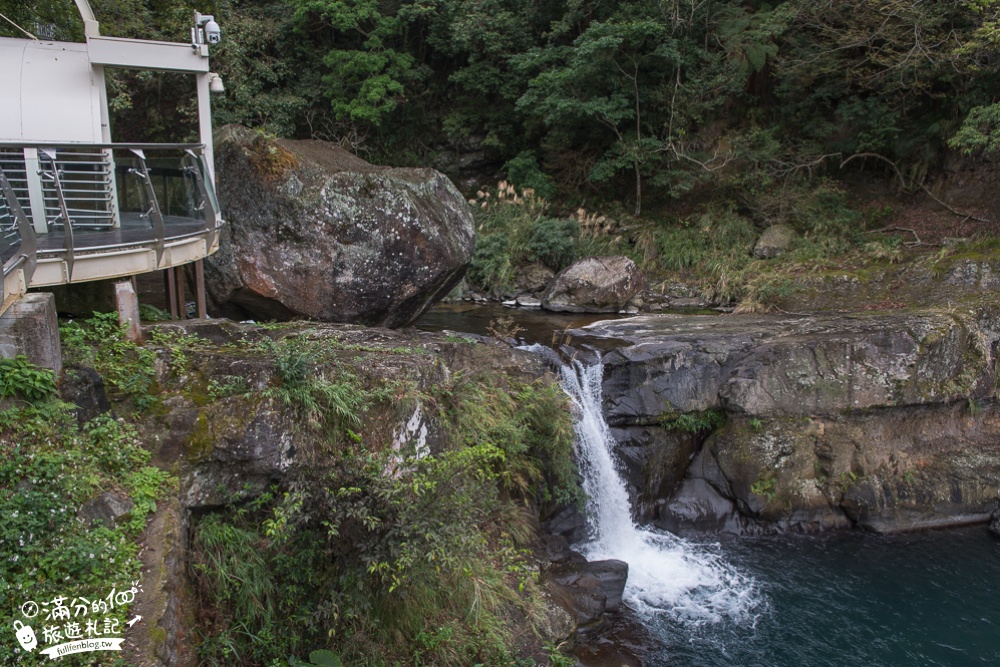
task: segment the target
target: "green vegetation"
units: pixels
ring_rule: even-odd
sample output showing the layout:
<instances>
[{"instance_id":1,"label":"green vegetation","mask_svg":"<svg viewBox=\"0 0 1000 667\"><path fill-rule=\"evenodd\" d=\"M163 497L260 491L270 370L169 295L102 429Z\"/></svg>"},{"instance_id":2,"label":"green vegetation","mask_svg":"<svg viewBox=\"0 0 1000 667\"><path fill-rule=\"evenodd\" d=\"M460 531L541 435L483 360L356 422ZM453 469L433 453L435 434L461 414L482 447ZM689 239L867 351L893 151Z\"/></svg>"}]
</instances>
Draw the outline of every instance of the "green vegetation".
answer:
<instances>
[{"instance_id":1,"label":"green vegetation","mask_svg":"<svg viewBox=\"0 0 1000 667\"><path fill-rule=\"evenodd\" d=\"M0 412L0 513L4 518L0 525L0 623L9 628L15 619L25 621L18 611L28 600L47 603L59 596L66 596L65 605L79 596L90 600L130 588L140 577L138 538L159 498L169 489L173 479L165 472L148 465L151 454L141 446L136 428L130 422L103 414L79 425L72 406L55 398L52 373L18 358L0 363L1 381L17 400ZM134 507L114 525L87 524L77 517L82 507L100 493L110 491L130 497ZM68 659L71 665L124 664L120 659L109 663L104 655L84 654ZM103 616L124 624L129 609L126 604ZM21 664L16 655L6 651L0 658L1 665ZM40 642L42 628L35 623Z\"/></svg>"},{"instance_id":2,"label":"green vegetation","mask_svg":"<svg viewBox=\"0 0 1000 667\"><path fill-rule=\"evenodd\" d=\"M410 392L404 403L420 402L430 419L439 424L443 442L430 454L413 441L394 448L365 432L337 443L317 465L296 468L281 485L231 511L209 515L198 521L194 533L194 570L202 615L201 658L204 664L280 664L289 655L302 655L318 646L330 646L346 664L481 665L534 664L518 659L515 646L518 624L532 624L541 610L536 576L526 550L534 536L533 507L552 502L583 502L571 461L572 429L562 392L550 381L521 382L491 373L457 373L427 396ZM389 408L390 394L367 391L356 375L342 375L339 383L353 386L352 414L368 418L347 420L354 428L373 423L372 416ZM296 369L313 363L294 350L280 353L278 367L282 382L305 383ZM324 420L315 425L322 431L339 431L346 421Z\"/></svg>"},{"instance_id":3,"label":"green vegetation","mask_svg":"<svg viewBox=\"0 0 1000 667\"><path fill-rule=\"evenodd\" d=\"M660 421L666 430L678 431L694 435L704 435L713 431L725 422L726 416L724 412L720 410L711 409L706 411L667 415Z\"/></svg>"},{"instance_id":4,"label":"green vegetation","mask_svg":"<svg viewBox=\"0 0 1000 667\"><path fill-rule=\"evenodd\" d=\"M537 3L509 0L378 3L371 0L216 0L200 9L214 12L226 36L213 51L213 67L225 78L227 93L212 110L218 123L239 122L279 136L329 139L392 163L448 164L457 148L477 150L517 188L530 188L546 199L621 203L620 208L639 216L704 188L752 213L784 198L776 194L842 173L875 171L917 189L948 145L971 154L997 148L1000 138L997 59L1000 1L984 0L926 3L878 0L831 4L827 0L725 1L713 2L629 0ZM110 95L119 140L179 139L178 128L192 132L183 81L118 72L112 76ZM93 7L105 35L187 41L192 3L182 0L104 0ZM69 4L47 0L0 0L0 12L22 26L54 25L58 39L82 40L82 24ZM5 20L0 36L24 36Z\"/></svg>"},{"instance_id":5,"label":"green vegetation","mask_svg":"<svg viewBox=\"0 0 1000 667\"><path fill-rule=\"evenodd\" d=\"M772 474L755 481L751 486L751 492L756 495L764 497L769 501L773 500L777 496L776 487L776 477Z\"/></svg>"},{"instance_id":6,"label":"green vegetation","mask_svg":"<svg viewBox=\"0 0 1000 667\"><path fill-rule=\"evenodd\" d=\"M477 219L477 244L468 279L478 287L498 293L511 288L516 269L526 264L539 263L557 272L572 263L578 255L579 241L579 226L575 220L548 217L548 204L531 190L519 191L507 182L501 182L495 191L481 191L472 203Z\"/></svg>"},{"instance_id":7,"label":"green vegetation","mask_svg":"<svg viewBox=\"0 0 1000 667\"><path fill-rule=\"evenodd\" d=\"M357 377L347 370L341 370L333 380L327 378L319 367L320 352L316 343L299 339L286 339L276 343L269 340L265 342L264 348L274 359L279 383L263 390L263 396L298 411L305 423L311 426L325 425L331 427L331 433L335 435L361 424L361 412L368 403L388 398L391 388L387 386L378 390L364 389L359 385Z\"/></svg>"},{"instance_id":8,"label":"green vegetation","mask_svg":"<svg viewBox=\"0 0 1000 667\"><path fill-rule=\"evenodd\" d=\"M879 182L900 193L923 193L949 150L977 156L1000 147L1000 72L992 65L1000 52L1000 0L959 0L943 3L872 0L832 4L826 0L739 1L632 0L532 3L508 0L377 3L372 0L216 0L198 9L214 12L226 36L212 51L213 67L225 78L227 93L212 103L216 123L239 122L261 130L260 173L281 176L295 161L263 137L325 138L374 161L400 165L432 165L481 187L503 175L501 186L473 197L480 237L469 280L479 289L504 294L521 266L537 262L557 271L578 256L609 252L632 256L651 279L694 280L711 300L735 304L741 312L770 309L814 274L836 266L902 261L907 250L898 236L881 236L896 216L857 182ZM108 73L115 138L140 141L194 139L189 85L182 79L118 71ZM187 41L191 1L103 0L94 7L105 35ZM59 39L82 39L82 26L69 5L48 0L0 0L0 11L23 26L54 24ZM787 223L802 236L797 248L780 262L754 261L749 250L764 228ZM0 21L0 36L20 36L14 25Z\"/></svg>"},{"instance_id":9,"label":"green vegetation","mask_svg":"<svg viewBox=\"0 0 1000 667\"><path fill-rule=\"evenodd\" d=\"M79 594L103 581L127 584L139 579L138 537L174 479L151 465L138 433L156 428L176 396L185 396L203 411L188 444L205 434L217 400L226 412L266 400L292 415L295 464L280 483L258 494L249 484L226 508L193 519L189 566L198 602L195 614L202 665L533 665L535 659L562 665L530 631L545 613L532 548L539 512L560 504L583 504L572 456L572 425L564 394L551 379L526 380L496 370L456 371L427 390L402 377L386 383L369 374L368 363L386 358L383 349L367 352L290 328L253 331L218 350L264 371L257 382L236 374L205 380L207 341L171 325L149 330L144 346L127 342L113 313L62 325L67 357L101 370L119 418L107 413L79 424L72 406L56 400L54 377L20 359L5 362L3 379L11 408L0 413L0 509L9 519L0 530L3 610L16 610L27 590L36 600L59 593ZM109 489L131 498L133 509L112 526L88 527L74 518L83 503ZM419 434L401 435L397 427L417 408L434 430L433 442L423 443ZM422 350L404 352L420 360Z\"/></svg>"},{"instance_id":10,"label":"green vegetation","mask_svg":"<svg viewBox=\"0 0 1000 667\"><path fill-rule=\"evenodd\" d=\"M0 358L0 398L14 398L32 403L45 400L53 396L56 392L55 377L51 370L40 368L30 363L24 355L19 355L14 358Z\"/></svg>"},{"instance_id":11,"label":"green vegetation","mask_svg":"<svg viewBox=\"0 0 1000 667\"><path fill-rule=\"evenodd\" d=\"M136 344L126 338L124 325L119 322L117 313L94 313L93 317L82 322L75 320L60 324L60 335L65 364L80 363L92 367L103 377L108 386L111 400L130 400L140 412L153 407L157 400L156 374L154 363L156 356L153 351Z\"/></svg>"}]
</instances>

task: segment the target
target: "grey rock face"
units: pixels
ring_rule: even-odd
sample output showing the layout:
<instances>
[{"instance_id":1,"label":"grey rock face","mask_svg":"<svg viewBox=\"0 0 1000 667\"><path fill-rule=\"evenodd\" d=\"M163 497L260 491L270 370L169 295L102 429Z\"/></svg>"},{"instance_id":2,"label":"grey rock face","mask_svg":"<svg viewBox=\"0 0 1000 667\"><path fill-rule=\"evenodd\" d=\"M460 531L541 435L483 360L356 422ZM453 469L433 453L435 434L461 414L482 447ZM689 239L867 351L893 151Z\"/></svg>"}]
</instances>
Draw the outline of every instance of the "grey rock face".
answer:
<instances>
[{"instance_id":1,"label":"grey rock face","mask_svg":"<svg viewBox=\"0 0 1000 667\"><path fill-rule=\"evenodd\" d=\"M565 562L552 565L547 572L547 584L552 597L574 617L580 626L600 621L605 613L618 611L621 607L622 597L628 574L628 563L616 560L588 562Z\"/></svg>"},{"instance_id":2,"label":"grey rock face","mask_svg":"<svg viewBox=\"0 0 1000 667\"><path fill-rule=\"evenodd\" d=\"M601 257L589 257L579 260L558 274L542 298L542 307L550 311L582 313L608 313L617 312L625 308L627 303L641 291L644 285L644 278L635 263L623 256L605 256Z\"/></svg>"},{"instance_id":3,"label":"grey rock face","mask_svg":"<svg viewBox=\"0 0 1000 667\"><path fill-rule=\"evenodd\" d=\"M792 248L799 238L798 232L786 225L778 224L767 228L758 240L753 251L754 256L761 259L766 259L780 256Z\"/></svg>"},{"instance_id":4,"label":"grey rock face","mask_svg":"<svg viewBox=\"0 0 1000 667\"><path fill-rule=\"evenodd\" d=\"M76 417L81 424L112 409L107 395L103 378L93 368L75 365L64 368L63 377L59 388L60 398L77 406Z\"/></svg>"},{"instance_id":5,"label":"grey rock face","mask_svg":"<svg viewBox=\"0 0 1000 667\"><path fill-rule=\"evenodd\" d=\"M649 488L656 479L683 479L654 505L655 522L670 529L744 532L829 529L854 525L881 533L987 521L1000 500L1000 409L993 402L996 375L994 353L1000 343L996 314L931 312L884 315L792 317L782 316L649 316L597 323L578 332L621 340L624 346L605 354L604 403L606 417L616 429L628 476L635 489ZM651 471L635 465L635 448L643 446L639 431L657 432L666 416L708 410L725 410L728 422L706 440L689 465L681 456L661 461L666 470Z\"/></svg>"},{"instance_id":6,"label":"grey rock face","mask_svg":"<svg viewBox=\"0 0 1000 667\"><path fill-rule=\"evenodd\" d=\"M84 520L87 524L92 526L101 523L106 526L112 527L133 509L133 501L126 495L108 491L101 493L84 504L78 512L78 517Z\"/></svg>"},{"instance_id":7,"label":"grey rock face","mask_svg":"<svg viewBox=\"0 0 1000 667\"><path fill-rule=\"evenodd\" d=\"M607 417L612 425L651 423L667 411L686 412L720 408L754 417L825 414L842 411L937 403L988 389L994 373L989 357L1000 336L988 325L976 321L962 322L947 314L928 313L848 317L726 316L646 316L596 323L577 332L622 340L632 344L604 355L605 371L604 394Z\"/></svg>"},{"instance_id":8,"label":"grey rock face","mask_svg":"<svg viewBox=\"0 0 1000 667\"><path fill-rule=\"evenodd\" d=\"M514 285L517 291L527 293L536 294L545 290L548 286L555 276L554 272L546 266L539 264L531 264L521 268L515 277L514 281Z\"/></svg>"},{"instance_id":9,"label":"grey rock face","mask_svg":"<svg viewBox=\"0 0 1000 667\"><path fill-rule=\"evenodd\" d=\"M657 500L670 496L681 481L684 469L699 444L692 434L669 431L657 426L628 426L612 429L612 435L619 444L616 452L622 465L620 469L629 488L630 495L633 499L633 509L639 521L651 520Z\"/></svg>"},{"instance_id":10,"label":"grey rock face","mask_svg":"<svg viewBox=\"0 0 1000 667\"><path fill-rule=\"evenodd\" d=\"M580 542L588 538L588 530L586 518L575 508L571 506L563 506L554 515L543 522L541 527L544 532L554 536L560 536L572 543Z\"/></svg>"},{"instance_id":11,"label":"grey rock face","mask_svg":"<svg viewBox=\"0 0 1000 667\"><path fill-rule=\"evenodd\" d=\"M269 141L244 127L228 126L220 131L216 143L220 201L228 224L222 235L222 248L206 262L206 285L216 313L245 317L287 319L292 317L393 327L406 326L444 296L460 281L471 259L474 242L473 220L466 201L447 177L431 169L396 169L374 166L333 145L317 141Z\"/></svg>"}]
</instances>

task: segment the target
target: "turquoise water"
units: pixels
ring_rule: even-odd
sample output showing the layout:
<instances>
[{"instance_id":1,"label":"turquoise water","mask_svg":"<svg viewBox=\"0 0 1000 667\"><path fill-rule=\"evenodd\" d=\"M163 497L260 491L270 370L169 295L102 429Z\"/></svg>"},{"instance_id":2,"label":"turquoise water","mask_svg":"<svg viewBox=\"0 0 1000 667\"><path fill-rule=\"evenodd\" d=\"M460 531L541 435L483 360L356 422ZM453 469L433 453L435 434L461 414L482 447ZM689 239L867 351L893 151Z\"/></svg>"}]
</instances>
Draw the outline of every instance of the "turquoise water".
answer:
<instances>
[{"instance_id":1,"label":"turquoise water","mask_svg":"<svg viewBox=\"0 0 1000 667\"><path fill-rule=\"evenodd\" d=\"M724 540L719 549L724 559L742 573L753 578L759 587L760 603L753 616L742 623L684 623L666 611L647 618L648 626L663 643L646 654L647 666L693 667L841 667L845 666L898 667L1000 665L1000 542L980 527L890 538L856 534L814 537L793 536L763 539L740 538Z\"/></svg>"}]
</instances>

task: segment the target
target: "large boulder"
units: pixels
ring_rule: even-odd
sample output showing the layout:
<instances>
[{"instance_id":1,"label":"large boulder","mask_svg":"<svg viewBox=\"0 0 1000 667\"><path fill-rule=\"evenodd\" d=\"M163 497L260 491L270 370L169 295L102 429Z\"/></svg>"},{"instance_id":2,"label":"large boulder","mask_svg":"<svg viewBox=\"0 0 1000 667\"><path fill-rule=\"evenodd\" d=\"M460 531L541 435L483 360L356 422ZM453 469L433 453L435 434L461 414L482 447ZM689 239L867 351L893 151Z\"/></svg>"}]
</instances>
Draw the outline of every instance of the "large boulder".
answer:
<instances>
[{"instance_id":1,"label":"large boulder","mask_svg":"<svg viewBox=\"0 0 1000 667\"><path fill-rule=\"evenodd\" d=\"M545 574L548 589L554 600L563 606L574 618L580 627L602 620L605 613L616 613L620 608L628 574L628 564L618 560L604 560L591 562L565 562L552 565Z\"/></svg>"},{"instance_id":2,"label":"large boulder","mask_svg":"<svg viewBox=\"0 0 1000 667\"><path fill-rule=\"evenodd\" d=\"M219 199L228 224L223 231L220 251L206 260L206 285L215 313L242 318L277 319L304 317L327 321L398 327L410 324L459 283L470 261L474 243L474 224L467 202L447 177L434 170L374 166L332 144L319 141L272 140L241 126L222 127L216 139Z\"/></svg>"},{"instance_id":3,"label":"large boulder","mask_svg":"<svg viewBox=\"0 0 1000 667\"><path fill-rule=\"evenodd\" d=\"M607 313L620 312L640 291L644 285L643 275L633 261L624 256L585 257L559 273L550 285L542 300L542 307L551 311L581 313Z\"/></svg>"},{"instance_id":4,"label":"large boulder","mask_svg":"<svg viewBox=\"0 0 1000 667\"><path fill-rule=\"evenodd\" d=\"M787 225L778 224L767 228L758 240L753 251L754 256L761 259L767 259L777 257L791 249L798 240L799 236L796 231Z\"/></svg>"}]
</instances>

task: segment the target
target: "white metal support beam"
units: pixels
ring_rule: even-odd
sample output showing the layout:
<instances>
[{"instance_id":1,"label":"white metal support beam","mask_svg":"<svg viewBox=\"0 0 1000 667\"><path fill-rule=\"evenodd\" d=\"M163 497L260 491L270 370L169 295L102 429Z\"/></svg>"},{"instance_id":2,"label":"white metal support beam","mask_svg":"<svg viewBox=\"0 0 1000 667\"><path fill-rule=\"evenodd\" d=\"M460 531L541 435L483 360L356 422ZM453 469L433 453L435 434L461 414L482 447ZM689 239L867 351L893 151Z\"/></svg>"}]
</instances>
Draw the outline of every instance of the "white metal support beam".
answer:
<instances>
[{"instance_id":1,"label":"white metal support beam","mask_svg":"<svg viewBox=\"0 0 1000 667\"><path fill-rule=\"evenodd\" d=\"M199 127L200 141L204 146L203 150L212 184L216 186L214 159L213 134L211 118L210 83L211 75L207 73L198 73L196 77L198 107L199 111Z\"/></svg>"},{"instance_id":2,"label":"white metal support beam","mask_svg":"<svg viewBox=\"0 0 1000 667\"><path fill-rule=\"evenodd\" d=\"M48 233L48 227L42 181L40 174L41 168L39 157L39 152L37 148L25 148L24 152L31 218L36 233L43 234Z\"/></svg>"},{"instance_id":3,"label":"white metal support beam","mask_svg":"<svg viewBox=\"0 0 1000 667\"><path fill-rule=\"evenodd\" d=\"M87 42L90 61L93 65L99 65L138 69L200 73L209 71L209 60L197 49L188 44L105 37L88 37Z\"/></svg>"},{"instance_id":4,"label":"white metal support beam","mask_svg":"<svg viewBox=\"0 0 1000 667\"><path fill-rule=\"evenodd\" d=\"M88 0L75 0L75 3L80 13L84 23L85 36L90 37L95 37L100 35L99 30L99 24L89 4Z\"/></svg>"}]
</instances>

